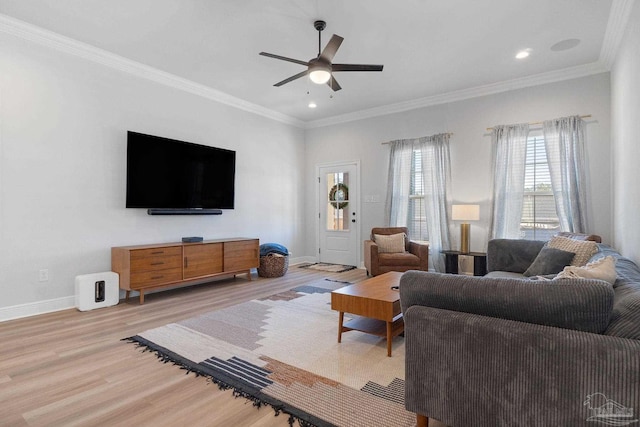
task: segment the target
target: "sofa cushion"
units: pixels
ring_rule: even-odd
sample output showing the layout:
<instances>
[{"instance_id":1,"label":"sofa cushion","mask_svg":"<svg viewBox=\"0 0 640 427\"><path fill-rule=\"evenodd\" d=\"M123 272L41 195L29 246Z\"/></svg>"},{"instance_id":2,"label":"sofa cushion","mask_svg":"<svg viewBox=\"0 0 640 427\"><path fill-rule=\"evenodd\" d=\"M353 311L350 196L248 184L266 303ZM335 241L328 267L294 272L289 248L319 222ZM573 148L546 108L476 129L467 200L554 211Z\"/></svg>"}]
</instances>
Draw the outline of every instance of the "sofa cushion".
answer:
<instances>
[{"instance_id":1,"label":"sofa cushion","mask_svg":"<svg viewBox=\"0 0 640 427\"><path fill-rule=\"evenodd\" d=\"M575 252L570 252L550 247L543 247L534 261L523 274L525 277L552 274L556 274L562 271L565 266L568 266L575 256Z\"/></svg>"},{"instance_id":2,"label":"sofa cushion","mask_svg":"<svg viewBox=\"0 0 640 427\"><path fill-rule=\"evenodd\" d=\"M399 234L384 235L374 234L374 240L378 247L378 253L401 253L405 252L405 233L397 233Z\"/></svg>"},{"instance_id":3,"label":"sofa cushion","mask_svg":"<svg viewBox=\"0 0 640 427\"><path fill-rule=\"evenodd\" d=\"M487 267L488 271L507 271L517 273L524 273L534 261L538 254L545 245L545 241L529 240L497 239L493 239L488 242L487 257Z\"/></svg>"},{"instance_id":4,"label":"sofa cushion","mask_svg":"<svg viewBox=\"0 0 640 427\"><path fill-rule=\"evenodd\" d=\"M379 253L378 262L380 266L412 266L418 267L420 264L420 259L419 257L408 252L401 253Z\"/></svg>"},{"instance_id":5,"label":"sofa cushion","mask_svg":"<svg viewBox=\"0 0 640 427\"><path fill-rule=\"evenodd\" d=\"M612 256L605 256L607 257L600 258L582 267L570 266L565 267L556 277L556 279L581 278L587 278L603 280L613 284L615 283L617 274L615 266L616 262Z\"/></svg>"},{"instance_id":6,"label":"sofa cushion","mask_svg":"<svg viewBox=\"0 0 640 427\"><path fill-rule=\"evenodd\" d=\"M483 277L490 278L500 278L521 279L526 279L522 273L518 273L505 271L492 271L488 273Z\"/></svg>"},{"instance_id":7,"label":"sofa cushion","mask_svg":"<svg viewBox=\"0 0 640 427\"><path fill-rule=\"evenodd\" d=\"M574 266L584 266L598 250L597 242L589 241L581 241L559 236L555 236L546 244L549 247L576 253L570 264Z\"/></svg>"},{"instance_id":8,"label":"sofa cushion","mask_svg":"<svg viewBox=\"0 0 640 427\"><path fill-rule=\"evenodd\" d=\"M504 279L456 275L414 271L403 273L400 284L400 296L403 313L412 305L419 305L543 325L596 333L601 333L607 328L612 311L614 292L610 284L599 280L579 279L556 281L537 281L517 279Z\"/></svg>"}]
</instances>

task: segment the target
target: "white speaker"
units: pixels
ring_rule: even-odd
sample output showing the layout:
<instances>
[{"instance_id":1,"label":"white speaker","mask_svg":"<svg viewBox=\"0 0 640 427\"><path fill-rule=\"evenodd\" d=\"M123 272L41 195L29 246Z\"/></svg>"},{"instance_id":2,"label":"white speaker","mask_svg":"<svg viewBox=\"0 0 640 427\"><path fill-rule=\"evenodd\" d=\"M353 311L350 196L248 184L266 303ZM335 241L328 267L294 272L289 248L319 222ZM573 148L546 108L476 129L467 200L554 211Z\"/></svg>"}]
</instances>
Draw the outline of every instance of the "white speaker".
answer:
<instances>
[{"instance_id":1,"label":"white speaker","mask_svg":"<svg viewBox=\"0 0 640 427\"><path fill-rule=\"evenodd\" d=\"M116 305L119 301L119 274L111 272L106 272L83 275L76 276L75 281L75 301L77 309L81 311L86 311L99 308Z\"/></svg>"}]
</instances>

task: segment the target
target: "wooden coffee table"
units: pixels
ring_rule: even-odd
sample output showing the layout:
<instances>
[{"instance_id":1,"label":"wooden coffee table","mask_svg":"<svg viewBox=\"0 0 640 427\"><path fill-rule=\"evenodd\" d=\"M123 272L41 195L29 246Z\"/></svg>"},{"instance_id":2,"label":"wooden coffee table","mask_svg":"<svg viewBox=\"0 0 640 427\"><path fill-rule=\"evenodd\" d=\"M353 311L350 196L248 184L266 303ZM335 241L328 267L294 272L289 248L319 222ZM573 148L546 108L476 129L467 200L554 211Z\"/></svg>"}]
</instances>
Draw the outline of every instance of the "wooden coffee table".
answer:
<instances>
[{"instance_id":1,"label":"wooden coffee table","mask_svg":"<svg viewBox=\"0 0 640 427\"><path fill-rule=\"evenodd\" d=\"M404 332L404 325L401 311L399 291L390 289L394 286L398 286L403 273L397 272L390 272L367 279L359 283L341 288L331 293L331 308L339 312L338 343L340 343L343 332L355 330L387 338L387 354L390 358L392 354L392 338ZM351 320L345 324L344 317L345 312L362 317Z\"/></svg>"}]
</instances>

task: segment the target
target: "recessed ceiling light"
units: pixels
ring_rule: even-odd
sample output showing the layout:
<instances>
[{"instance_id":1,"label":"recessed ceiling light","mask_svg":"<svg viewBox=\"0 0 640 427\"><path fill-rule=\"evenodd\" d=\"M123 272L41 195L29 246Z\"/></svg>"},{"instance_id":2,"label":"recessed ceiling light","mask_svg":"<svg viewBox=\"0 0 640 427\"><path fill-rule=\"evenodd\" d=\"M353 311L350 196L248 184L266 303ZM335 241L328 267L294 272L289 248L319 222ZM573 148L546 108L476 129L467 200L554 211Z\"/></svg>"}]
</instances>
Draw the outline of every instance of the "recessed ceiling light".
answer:
<instances>
[{"instance_id":1,"label":"recessed ceiling light","mask_svg":"<svg viewBox=\"0 0 640 427\"><path fill-rule=\"evenodd\" d=\"M519 59L523 59L529 56L530 54L530 49L524 49L526 50L519 51L515 56L515 58Z\"/></svg>"},{"instance_id":2,"label":"recessed ceiling light","mask_svg":"<svg viewBox=\"0 0 640 427\"><path fill-rule=\"evenodd\" d=\"M315 102L309 102L308 107L311 108L316 108L317 106Z\"/></svg>"},{"instance_id":3,"label":"recessed ceiling light","mask_svg":"<svg viewBox=\"0 0 640 427\"><path fill-rule=\"evenodd\" d=\"M549 48L553 51L562 51L571 49L575 47L580 44L581 40L577 39L566 39L556 43Z\"/></svg>"}]
</instances>

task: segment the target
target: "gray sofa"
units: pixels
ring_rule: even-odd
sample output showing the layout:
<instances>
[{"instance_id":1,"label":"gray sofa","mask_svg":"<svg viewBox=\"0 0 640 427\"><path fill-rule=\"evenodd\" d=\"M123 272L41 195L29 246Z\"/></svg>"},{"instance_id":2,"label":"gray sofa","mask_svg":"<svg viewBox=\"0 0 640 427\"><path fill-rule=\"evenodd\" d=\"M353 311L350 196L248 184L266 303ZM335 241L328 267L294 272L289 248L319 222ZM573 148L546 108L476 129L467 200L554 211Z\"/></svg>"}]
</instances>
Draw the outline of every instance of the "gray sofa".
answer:
<instances>
[{"instance_id":1,"label":"gray sofa","mask_svg":"<svg viewBox=\"0 0 640 427\"><path fill-rule=\"evenodd\" d=\"M405 324L406 354L406 380L405 403L407 409L417 414L418 426L426 426L430 417L454 427L539 426L583 426L640 424L640 406L640 270L637 265L602 243L591 261L610 255L616 259L617 278L614 284L592 279L563 279L548 281L523 278L522 274L545 243L513 240L490 243L487 253L489 276L479 277L412 271L403 274L400 285L400 295Z\"/></svg>"}]
</instances>

